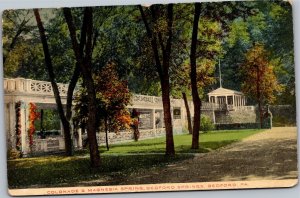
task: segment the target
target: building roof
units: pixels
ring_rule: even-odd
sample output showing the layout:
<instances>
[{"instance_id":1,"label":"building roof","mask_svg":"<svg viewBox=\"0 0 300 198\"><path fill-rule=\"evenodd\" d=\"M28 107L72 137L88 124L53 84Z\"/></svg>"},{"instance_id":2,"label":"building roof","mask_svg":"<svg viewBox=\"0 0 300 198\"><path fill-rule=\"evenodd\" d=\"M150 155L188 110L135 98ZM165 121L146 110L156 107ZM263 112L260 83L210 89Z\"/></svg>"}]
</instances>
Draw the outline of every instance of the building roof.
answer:
<instances>
[{"instance_id":1,"label":"building roof","mask_svg":"<svg viewBox=\"0 0 300 198\"><path fill-rule=\"evenodd\" d=\"M221 87L208 93L208 95L219 95L217 96L226 95L231 95L229 94L234 95L245 95L241 92L229 89L226 89Z\"/></svg>"}]
</instances>

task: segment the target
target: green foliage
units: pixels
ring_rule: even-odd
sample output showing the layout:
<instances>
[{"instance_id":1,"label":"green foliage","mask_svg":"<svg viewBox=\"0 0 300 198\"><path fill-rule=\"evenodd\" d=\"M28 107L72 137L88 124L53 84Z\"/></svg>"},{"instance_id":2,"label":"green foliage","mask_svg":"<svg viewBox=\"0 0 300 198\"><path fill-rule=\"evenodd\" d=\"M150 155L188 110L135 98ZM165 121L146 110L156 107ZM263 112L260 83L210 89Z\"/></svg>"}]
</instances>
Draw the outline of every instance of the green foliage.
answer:
<instances>
[{"instance_id":1,"label":"green foliage","mask_svg":"<svg viewBox=\"0 0 300 198\"><path fill-rule=\"evenodd\" d=\"M230 48L236 47L235 46L235 44L240 41L246 44L249 44L250 40L250 35L248 31L247 23L241 18L239 18L235 20L231 23L229 35L226 39Z\"/></svg>"},{"instance_id":2,"label":"green foliage","mask_svg":"<svg viewBox=\"0 0 300 198\"><path fill-rule=\"evenodd\" d=\"M278 62L274 66L274 72L279 83L294 90L294 68L293 45L293 35L292 12L290 2L278 1L269 2L263 1L257 1L255 2L244 2L242 3L251 5L255 12L247 17L239 17L233 20L229 25L229 34L227 38L225 38L224 51L226 52L222 61L222 74L224 79L225 79L223 84L225 87L237 90L241 90L241 85L240 83L243 79L243 74L235 71L238 71L240 66L245 60L244 54L257 42L264 44L265 48L269 53L268 55L271 60ZM279 104L294 104L295 94L294 96L294 91L284 91L284 93L274 96L278 99L275 101Z\"/></svg>"},{"instance_id":3,"label":"green foliage","mask_svg":"<svg viewBox=\"0 0 300 198\"><path fill-rule=\"evenodd\" d=\"M43 122L43 126L46 131L49 130L59 130L61 129L60 120L57 110L48 109L44 109ZM35 121L35 129L38 131L42 130L41 129L41 120L39 117L39 119Z\"/></svg>"},{"instance_id":4,"label":"green foliage","mask_svg":"<svg viewBox=\"0 0 300 198\"><path fill-rule=\"evenodd\" d=\"M203 2L199 24L198 63L199 92L203 95L216 85L210 85L215 82L214 76L217 59L223 57L222 63L223 83L224 87L240 90L241 86L242 75L238 72L239 66L245 60L243 54L251 48L254 42L263 43L273 59L278 61L274 70L279 83L289 87L291 91L286 91L276 97L280 99L277 103L284 103L295 104L293 40L292 8L288 2L274 1L270 2L259 1L255 2L217 2L211 3ZM123 6L109 7L105 6L95 9L94 21L95 25L94 30L98 35L95 40L93 55L93 71L99 71L108 61L112 61L119 65L116 69L120 78L127 80L129 89L135 93L155 95L160 95L161 90L158 76L155 70L150 42L146 38L145 28L140 16L139 11L136 6ZM4 77L22 77L43 80L49 80L44 65L42 49L31 10L10 10L3 13L3 21ZM185 70L189 64L189 53L193 14L193 4L175 4L174 8L173 47L171 55L170 73L171 93L173 97L180 98L182 91L189 92L189 70ZM57 82L68 82L73 70L75 62L67 27L61 9L42 9L41 13L47 33L51 54L53 58ZM166 24L163 18L158 20L154 27L155 31L161 31L164 37ZM76 29L80 29L82 17L74 17ZM72 8L74 15L80 16L83 8ZM145 9L148 16L151 9ZM208 75L208 83L203 83ZM166 15L161 13L162 17Z\"/></svg>"},{"instance_id":5,"label":"green foliage","mask_svg":"<svg viewBox=\"0 0 300 198\"><path fill-rule=\"evenodd\" d=\"M211 131L215 129L215 127L213 123L210 118L210 117L203 115L202 114L201 119L200 130L204 132L206 132Z\"/></svg>"},{"instance_id":6,"label":"green foliage","mask_svg":"<svg viewBox=\"0 0 300 198\"><path fill-rule=\"evenodd\" d=\"M296 126L295 120L285 117L287 116L282 116L278 115L276 117L275 115L272 119L272 123L273 127L287 127Z\"/></svg>"}]
</instances>

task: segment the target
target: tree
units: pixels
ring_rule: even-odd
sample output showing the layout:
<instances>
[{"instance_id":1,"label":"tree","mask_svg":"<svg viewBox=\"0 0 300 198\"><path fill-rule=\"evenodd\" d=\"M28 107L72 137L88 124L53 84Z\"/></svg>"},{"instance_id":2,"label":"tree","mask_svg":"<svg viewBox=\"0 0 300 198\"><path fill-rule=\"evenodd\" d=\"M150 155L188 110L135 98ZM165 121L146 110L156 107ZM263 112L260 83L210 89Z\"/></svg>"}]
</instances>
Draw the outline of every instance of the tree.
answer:
<instances>
[{"instance_id":1,"label":"tree","mask_svg":"<svg viewBox=\"0 0 300 198\"><path fill-rule=\"evenodd\" d=\"M196 58L197 49L198 29L200 14L201 8L201 4L199 3L195 3L195 10L193 26L192 39L191 45L190 60L190 64L191 68L190 73L191 84L193 101L194 105L194 117L192 145L192 149L198 149L199 147L199 135L200 127L201 107L201 102L198 91L197 82L197 65L196 61L197 57Z\"/></svg>"},{"instance_id":2,"label":"tree","mask_svg":"<svg viewBox=\"0 0 300 198\"><path fill-rule=\"evenodd\" d=\"M34 13L37 24L39 31L40 36L43 47L44 54L45 58L45 63L49 77L49 79L51 83L57 106L58 111L63 127L64 131L64 135L66 155L69 156L73 155L73 148L71 134L71 128L70 124L72 101L73 93L79 77L80 71L78 65L75 68L71 81L70 81L67 93L67 103L66 114L65 114L61 100L58 86L56 82L53 66L52 60L46 36L45 29L41 20L40 14L38 9L34 9Z\"/></svg>"},{"instance_id":3,"label":"tree","mask_svg":"<svg viewBox=\"0 0 300 198\"><path fill-rule=\"evenodd\" d=\"M175 153L173 135L173 130L171 113L170 96L170 91L169 72L171 57L172 48L173 30L172 31L173 23L173 3L166 6L162 5L153 5L148 9L147 16L141 4L138 6L147 32L147 36L151 45L152 53L155 64L156 70L159 76L162 92L162 97L164 113L164 119L166 131L166 155L174 155ZM150 26L149 20L153 21Z\"/></svg>"},{"instance_id":4,"label":"tree","mask_svg":"<svg viewBox=\"0 0 300 198\"><path fill-rule=\"evenodd\" d=\"M221 47L220 36L220 26L218 22L213 23L213 22L206 18L200 20L201 8L203 5L200 3L195 3L194 19L193 24L191 44L190 59L190 74L192 94L194 106L194 122L193 126L192 149L199 149L199 135L201 120L201 108L202 102L199 95L199 89L203 89L206 85L210 84L215 81L211 76L214 70L214 66L216 63L215 59L217 55L219 55Z\"/></svg>"},{"instance_id":5,"label":"tree","mask_svg":"<svg viewBox=\"0 0 300 198\"><path fill-rule=\"evenodd\" d=\"M76 59L77 63L81 70L83 81L84 86L87 90L88 104L88 110L87 131L89 146L90 153L91 167L95 168L100 167L100 157L96 135L97 127L97 113L96 96L95 87L92 76L92 56L94 43L93 25L93 9L89 7L84 9L83 14L83 19L81 33L83 35L82 39L85 48L84 53L80 45L77 40L76 31L73 18L72 13L70 8L64 8L63 10L64 14L68 27L72 43L73 49Z\"/></svg>"},{"instance_id":6,"label":"tree","mask_svg":"<svg viewBox=\"0 0 300 198\"><path fill-rule=\"evenodd\" d=\"M20 55L20 53L14 53L14 57L11 57L14 50L17 45L20 45L21 49L17 49L20 50L26 46L22 45L22 41L24 41L24 35L25 35L30 32L33 28L33 26L29 25L29 21L30 21L32 17L29 10L24 11L24 10L15 11L11 10L8 10L3 13L3 44L4 52L3 61L3 65L5 65L7 58L12 59L14 59L14 61L21 59L19 57L19 59L15 57L16 55Z\"/></svg>"},{"instance_id":7,"label":"tree","mask_svg":"<svg viewBox=\"0 0 300 198\"><path fill-rule=\"evenodd\" d=\"M107 150L109 150L108 139L108 131L118 133L122 129L126 129L130 128L131 122L130 114L126 107L130 101L131 95L128 88L126 80L120 80L116 71L116 67L114 63L109 63L99 71L93 75L94 82L95 84L97 104L97 121L98 119L97 125L98 133L100 129L104 129L106 136L106 142ZM76 104L74 108L76 112L76 114L73 120L80 125L86 125L86 120L88 120L88 110L87 93L84 87L76 98ZM103 124L101 125L101 120Z\"/></svg>"},{"instance_id":8,"label":"tree","mask_svg":"<svg viewBox=\"0 0 300 198\"><path fill-rule=\"evenodd\" d=\"M102 114L106 136L106 142L107 150L109 150L108 141L108 131L113 131L118 133L121 127L129 128L131 123L130 115L126 108L130 101L131 95L128 88L126 81L120 80L116 71L116 66L112 63L108 63L99 73L99 74L95 76L95 84L97 96L100 100L100 114Z\"/></svg>"},{"instance_id":9,"label":"tree","mask_svg":"<svg viewBox=\"0 0 300 198\"><path fill-rule=\"evenodd\" d=\"M244 80L242 84L242 91L249 97L253 99L257 102L258 106L260 121L261 128L263 123L263 118L262 105L267 104L272 104L275 100L275 93L282 91L282 85L278 83L274 71L274 66L272 60L269 60L269 53L265 50L264 45L260 44L261 43L257 43L245 54L246 58L245 62L241 66L241 71L244 77Z\"/></svg>"},{"instance_id":10,"label":"tree","mask_svg":"<svg viewBox=\"0 0 300 198\"><path fill-rule=\"evenodd\" d=\"M253 43L258 42L264 44L265 48L269 53L270 58L274 61L276 60L278 63L274 65L274 71L279 83L291 88L294 89L294 69L293 46L293 36L292 13L290 2L280 1L268 2L260 1L255 2L243 2L243 4L251 5L255 12L247 17L238 17L228 24L229 29L228 36L225 40L224 47L225 54L222 61L223 72L222 74L226 80L224 83L227 88L239 90L242 88L240 82L242 79L242 73L236 72L241 64L246 60L244 55L249 49L253 47ZM291 92L287 91L277 96L276 104L293 104L294 92ZM284 98L292 98L288 102Z\"/></svg>"}]
</instances>

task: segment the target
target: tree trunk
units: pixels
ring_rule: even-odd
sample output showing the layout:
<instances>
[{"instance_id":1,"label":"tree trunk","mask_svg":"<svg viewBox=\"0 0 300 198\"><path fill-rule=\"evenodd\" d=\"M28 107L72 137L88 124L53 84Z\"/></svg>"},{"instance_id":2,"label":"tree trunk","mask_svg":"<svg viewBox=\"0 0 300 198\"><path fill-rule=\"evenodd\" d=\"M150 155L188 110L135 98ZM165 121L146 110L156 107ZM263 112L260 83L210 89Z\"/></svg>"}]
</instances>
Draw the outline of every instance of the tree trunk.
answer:
<instances>
[{"instance_id":1,"label":"tree trunk","mask_svg":"<svg viewBox=\"0 0 300 198\"><path fill-rule=\"evenodd\" d=\"M170 96L169 70L171 54L173 34L172 30L173 22L173 5L169 4L167 7L167 32L166 41L164 44L161 32L158 33L153 31L148 23L146 16L141 5L138 6L146 29L148 38L150 39L154 57L156 69L159 76L162 90L162 98L163 104L164 118L166 134L166 155L171 156L175 155L174 143L173 136L173 130L171 113ZM152 21L155 23L157 20L156 15L157 17L156 9L153 7L151 7ZM160 50L162 53L162 62L160 57L158 43L158 39L159 37Z\"/></svg>"},{"instance_id":2,"label":"tree trunk","mask_svg":"<svg viewBox=\"0 0 300 198\"><path fill-rule=\"evenodd\" d=\"M105 133L106 137L105 142L106 140L106 145L107 151L109 151L109 147L108 138L108 125L107 121L108 123L107 118L105 118Z\"/></svg>"},{"instance_id":3,"label":"tree trunk","mask_svg":"<svg viewBox=\"0 0 300 198\"><path fill-rule=\"evenodd\" d=\"M40 116L40 131L43 132L44 132L43 122L44 118L43 120L44 115L43 117L44 113L44 111L45 110L41 109Z\"/></svg>"},{"instance_id":4,"label":"tree trunk","mask_svg":"<svg viewBox=\"0 0 300 198\"><path fill-rule=\"evenodd\" d=\"M173 136L173 130L171 112L170 96L169 91L169 79L166 80L161 83L162 89L162 100L163 104L164 118L166 134L166 154L167 156L171 156L175 155L174 143Z\"/></svg>"},{"instance_id":5,"label":"tree trunk","mask_svg":"<svg viewBox=\"0 0 300 198\"><path fill-rule=\"evenodd\" d=\"M195 10L193 26L192 39L190 57L191 70L190 74L191 82L192 94L194 106L194 121L193 126L192 145L191 149L198 149L199 147L199 134L200 130L201 106L201 101L198 93L197 80L197 68L196 59L197 47L198 31L198 27L200 15L201 4L199 3L195 3Z\"/></svg>"},{"instance_id":6,"label":"tree trunk","mask_svg":"<svg viewBox=\"0 0 300 198\"><path fill-rule=\"evenodd\" d=\"M52 60L50 54L49 47L47 41L46 35L45 34L45 30L42 23L38 9L34 9L34 13L39 31L43 48L45 58L45 62L46 68L48 72L50 81L52 86L55 99L57 106L58 111L63 127L64 132L65 150L67 156L72 156L73 154L73 147L72 143L70 126L69 122L66 118L63 108L58 87L55 81L55 75L53 69Z\"/></svg>"},{"instance_id":7,"label":"tree trunk","mask_svg":"<svg viewBox=\"0 0 300 198\"><path fill-rule=\"evenodd\" d=\"M257 71L256 85L257 91L256 89L257 93L257 97L258 107L259 114L260 128L263 128L263 121L262 114L261 99L260 83L260 72L258 64L256 67Z\"/></svg>"},{"instance_id":8,"label":"tree trunk","mask_svg":"<svg viewBox=\"0 0 300 198\"><path fill-rule=\"evenodd\" d=\"M162 42L161 45L161 50L163 53L163 75L161 75L162 89L162 96L164 111L164 116L166 132L166 155L172 156L175 155L174 143L173 136L173 129L171 112L170 97L170 88L169 71L171 55L172 44L173 34L172 30L173 22L173 5L169 4L167 8L167 17L168 31L168 35L167 40L165 48Z\"/></svg>"},{"instance_id":9,"label":"tree trunk","mask_svg":"<svg viewBox=\"0 0 300 198\"><path fill-rule=\"evenodd\" d=\"M189 134L192 134L192 129L193 131L192 126L191 115L189 107L188 102L186 95L185 91L184 93L183 91L182 94L186 110L187 116L188 128Z\"/></svg>"},{"instance_id":10,"label":"tree trunk","mask_svg":"<svg viewBox=\"0 0 300 198\"><path fill-rule=\"evenodd\" d=\"M89 146L90 153L91 167L96 168L100 166L100 156L98 148L96 133L97 129L97 124L96 126L97 118L97 111L96 96L92 74L91 70L92 48L92 37L93 31L92 33L93 23L93 9L91 7L85 8L84 12L83 27L87 27L85 29L87 35L85 49L85 58L80 52L80 47L77 42L75 25L74 24L72 14L70 8L63 8L65 18L69 28L70 36L72 41L73 49L77 61L80 66L83 77L83 82L86 87L88 96L88 112L87 131Z\"/></svg>"}]
</instances>

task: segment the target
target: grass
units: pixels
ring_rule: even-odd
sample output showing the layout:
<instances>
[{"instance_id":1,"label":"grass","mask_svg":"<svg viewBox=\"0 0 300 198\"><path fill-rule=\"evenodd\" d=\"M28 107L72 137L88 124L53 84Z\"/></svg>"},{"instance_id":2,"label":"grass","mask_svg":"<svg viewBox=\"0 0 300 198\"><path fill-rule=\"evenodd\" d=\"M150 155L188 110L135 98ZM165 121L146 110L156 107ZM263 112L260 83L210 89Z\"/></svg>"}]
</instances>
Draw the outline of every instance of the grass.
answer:
<instances>
[{"instance_id":1,"label":"grass","mask_svg":"<svg viewBox=\"0 0 300 198\"><path fill-rule=\"evenodd\" d=\"M174 136L175 146L176 152L181 154L171 158L157 153L164 153L165 145L165 138L159 138L128 143L111 145L110 151L106 151L103 146L100 148L102 155L102 166L97 170L91 170L89 167L89 159L86 151L77 153L74 157L52 156L29 158L25 158L8 161L8 178L9 188L48 187L68 186L101 185L116 185L124 179L129 174L139 171L146 171L147 169L162 166L193 157L193 155L183 153L207 152L237 141L261 131L262 130L244 130L240 131L223 131L206 133L200 135L200 142L201 148L198 150L190 150L191 139L191 135L180 135ZM133 155L133 153L140 153L143 155Z\"/></svg>"},{"instance_id":2,"label":"grass","mask_svg":"<svg viewBox=\"0 0 300 198\"><path fill-rule=\"evenodd\" d=\"M191 135L187 134L174 136L175 149L177 153L203 153L211 151L227 145L240 140L244 138L259 132L262 130L252 129L246 130L232 130L216 131L205 133L200 134L200 148L197 150L190 150L191 144ZM127 153L164 153L165 149L165 136L160 138L151 139L145 140L141 140L137 142L133 142L122 144L118 144L110 145L110 149L111 150L107 151L104 145L100 147L100 151L103 153L113 154L112 153L118 154Z\"/></svg>"},{"instance_id":3,"label":"grass","mask_svg":"<svg viewBox=\"0 0 300 198\"><path fill-rule=\"evenodd\" d=\"M182 155L171 158L167 158L163 155L156 155L136 156L130 155L132 156L101 156L102 166L97 170L91 170L89 167L89 158L75 157L52 156L26 159L21 159L8 161L8 183L10 189L17 188L39 187L76 186L84 186L89 184L89 181L96 182L92 185L108 185L117 184L121 179L126 177L126 175L137 171L141 169L145 169L153 167L164 166L171 163L193 157L190 155Z\"/></svg>"}]
</instances>

